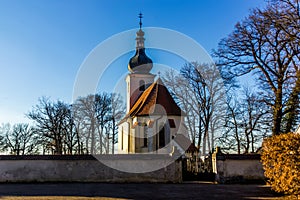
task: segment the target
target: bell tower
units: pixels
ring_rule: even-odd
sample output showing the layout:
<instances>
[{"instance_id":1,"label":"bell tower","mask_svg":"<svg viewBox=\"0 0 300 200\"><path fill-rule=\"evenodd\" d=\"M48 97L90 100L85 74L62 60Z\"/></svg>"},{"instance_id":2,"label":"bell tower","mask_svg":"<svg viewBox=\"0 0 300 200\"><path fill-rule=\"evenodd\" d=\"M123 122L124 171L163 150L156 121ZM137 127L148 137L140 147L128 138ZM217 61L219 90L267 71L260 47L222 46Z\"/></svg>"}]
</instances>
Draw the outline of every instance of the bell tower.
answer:
<instances>
[{"instance_id":1,"label":"bell tower","mask_svg":"<svg viewBox=\"0 0 300 200\"><path fill-rule=\"evenodd\" d=\"M154 82L154 77L156 76L150 73L150 72L153 66L153 63L151 59L147 56L145 52L144 41L145 41L144 34L145 34L143 30L142 29L142 15L140 12L139 17L140 18L139 25L139 29L136 33L136 49L135 54L130 60L128 64L128 67L129 73L126 78L127 88L127 113L128 113L136 101L139 97L145 90L146 88Z\"/></svg>"}]
</instances>

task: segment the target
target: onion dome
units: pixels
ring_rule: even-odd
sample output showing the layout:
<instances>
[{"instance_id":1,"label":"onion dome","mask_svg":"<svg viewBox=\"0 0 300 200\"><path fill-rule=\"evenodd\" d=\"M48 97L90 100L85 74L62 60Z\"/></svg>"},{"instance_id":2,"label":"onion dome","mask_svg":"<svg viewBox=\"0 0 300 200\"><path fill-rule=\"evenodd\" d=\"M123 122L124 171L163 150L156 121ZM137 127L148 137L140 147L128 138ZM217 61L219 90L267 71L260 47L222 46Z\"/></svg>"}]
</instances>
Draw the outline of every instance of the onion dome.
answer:
<instances>
[{"instance_id":1,"label":"onion dome","mask_svg":"<svg viewBox=\"0 0 300 200\"><path fill-rule=\"evenodd\" d=\"M144 45L145 38L144 37L144 33L141 28L142 23L141 20L142 16L141 14L139 15L140 19L140 28L138 32L136 34L136 50L135 54L130 60L128 66L128 70L132 73L149 73L151 70L153 66L153 63L151 59L146 55Z\"/></svg>"}]
</instances>

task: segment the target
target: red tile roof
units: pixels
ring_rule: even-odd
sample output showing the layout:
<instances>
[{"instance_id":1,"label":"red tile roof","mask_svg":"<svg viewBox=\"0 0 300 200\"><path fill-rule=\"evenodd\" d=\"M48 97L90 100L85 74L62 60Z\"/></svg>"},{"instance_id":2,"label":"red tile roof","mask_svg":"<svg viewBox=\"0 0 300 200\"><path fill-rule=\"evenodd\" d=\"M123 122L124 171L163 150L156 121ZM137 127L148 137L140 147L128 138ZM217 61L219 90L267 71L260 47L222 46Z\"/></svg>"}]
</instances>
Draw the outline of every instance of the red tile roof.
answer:
<instances>
[{"instance_id":1,"label":"red tile roof","mask_svg":"<svg viewBox=\"0 0 300 200\"><path fill-rule=\"evenodd\" d=\"M174 100L168 90L164 85L161 79L159 77L157 81L156 81L147 88L141 95L134 104L133 106L125 118L137 116L156 115L171 115L180 116L184 114Z\"/></svg>"}]
</instances>

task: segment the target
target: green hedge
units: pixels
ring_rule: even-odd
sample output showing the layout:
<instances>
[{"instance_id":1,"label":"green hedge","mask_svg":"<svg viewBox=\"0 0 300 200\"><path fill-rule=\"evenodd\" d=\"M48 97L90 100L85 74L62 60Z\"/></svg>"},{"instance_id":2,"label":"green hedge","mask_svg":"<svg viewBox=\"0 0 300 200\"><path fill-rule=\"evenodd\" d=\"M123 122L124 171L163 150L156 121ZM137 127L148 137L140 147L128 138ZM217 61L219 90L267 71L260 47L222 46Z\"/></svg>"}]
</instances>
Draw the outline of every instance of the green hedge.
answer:
<instances>
[{"instance_id":1,"label":"green hedge","mask_svg":"<svg viewBox=\"0 0 300 200\"><path fill-rule=\"evenodd\" d=\"M300 195L300 134L292 133L288 133L286 134L282 134L265 139L263 143L262 154L262 163L265 171L265 175L267 179L268 184L270 184L273 190L277 192L292 195Z\"/></svg>"}]
</instances>

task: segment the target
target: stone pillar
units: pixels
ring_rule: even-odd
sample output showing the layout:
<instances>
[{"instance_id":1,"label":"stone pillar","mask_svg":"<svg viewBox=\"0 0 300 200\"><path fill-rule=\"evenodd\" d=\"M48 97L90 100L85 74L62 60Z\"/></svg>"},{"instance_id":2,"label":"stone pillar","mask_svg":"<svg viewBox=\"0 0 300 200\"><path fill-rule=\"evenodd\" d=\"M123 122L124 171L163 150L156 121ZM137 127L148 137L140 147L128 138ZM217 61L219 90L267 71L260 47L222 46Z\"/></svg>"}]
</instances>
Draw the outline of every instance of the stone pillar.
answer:
<instances>
[{"instance_id":1,"label":"stone pillar","mask_svg":"<svg viewBox=\"0 0 300 200\"><path fill-rule=\"evenodd\" d=\"M212 164L213 172L215 175L215 181L219 183L223 183L224 171L224 157L220 147L216 147L216 149L214 153L212 155Z\"/></svg>"}]
</instances>

